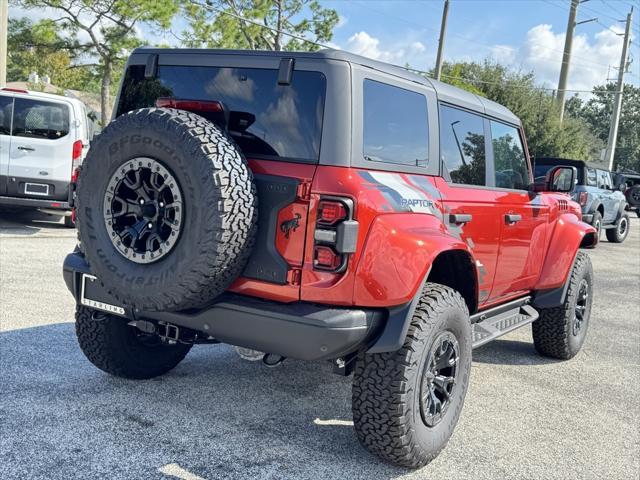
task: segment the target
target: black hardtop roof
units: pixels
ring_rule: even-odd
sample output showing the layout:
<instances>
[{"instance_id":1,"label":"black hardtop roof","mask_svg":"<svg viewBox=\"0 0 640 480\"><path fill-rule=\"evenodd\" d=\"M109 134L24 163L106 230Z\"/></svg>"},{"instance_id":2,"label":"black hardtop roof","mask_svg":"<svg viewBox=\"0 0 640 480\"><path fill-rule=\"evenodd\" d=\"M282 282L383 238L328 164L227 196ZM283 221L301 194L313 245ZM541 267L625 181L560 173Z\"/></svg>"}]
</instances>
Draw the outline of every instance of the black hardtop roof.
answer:
<instances>
[{"instance_id":1,"label":"black hardtop roof","mask_svg":"<svg viewBox=\"0 0 640 480\"><path fill-rule=\"evenodd\" d=\"M173 48L140 47L134 50L131 54L165 54L169 53L192 54L205 54L254 57L258 56L283 58L300 58L320 60L329 60L342 61L366 67L413 82L433 88L440 99L450 103L456 104L459 98L461 106L473 109L513 124L520 125L521 123L518 117L505 107L488 99L451 85L412 72L402 67L371 59L345 51L327 48L312 52L278 51L250 50Z\"/></svg>"}]
</instances>

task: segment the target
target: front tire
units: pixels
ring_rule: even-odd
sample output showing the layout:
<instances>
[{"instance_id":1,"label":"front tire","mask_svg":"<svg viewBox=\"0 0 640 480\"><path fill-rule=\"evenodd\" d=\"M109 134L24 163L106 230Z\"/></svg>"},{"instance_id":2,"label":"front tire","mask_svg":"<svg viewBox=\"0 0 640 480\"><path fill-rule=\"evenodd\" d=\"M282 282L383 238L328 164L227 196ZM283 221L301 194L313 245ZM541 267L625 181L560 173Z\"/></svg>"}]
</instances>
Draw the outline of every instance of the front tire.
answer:
<instances>
[{"instance_id":1,"label":"front tire","mask_svg":"<svg viewBox=\"0 0 640 480\"><path fill-rule=\"evenodd\" d=\"M471 328L467 306L459 293L452 289L438 284L427 283L413 317L403 346L398 351L373 354L360 353L355 367L352 395L352 405L355 431L361 444L371 452L394 464L410 468L419 468L433 460L446 445L457 423L468 387L471 364Z\"/></svg>"},{"instance_id":2,"label":"front tire","mask_svg":"<svg viewBox=\"0 0 640 480\"><path fill-rule=\"evenodd\" d=\"M578 252L576 260L570 273L569 284L564 303L559 307L540 309L540 318L532 323L532 330L535 349L543 356L566 360L575 356L580 350L585 341L592 307L593 271L589 256L583 252Z\"/></svg>"},{"instance_id":3,"label":"front tire","mask_svg":"<svg viewBox=\"0 0 640 480\"><path fill-rule=\"evenodd\" d=\"M629 216L625 211L621 216L615 224L615 228L607 229L606 234L608 241L614 243L622 243L626 238L628 234L629 230L630 220Z\"/></svg>"},{"instance_id":4,"label":"front tire","mask_svg":"<svg viewBox=\"0 0 640 480\"><path fill-rule=\"evenodd\" d=\"M81 349L89 361L104 372L117 376L130 379L148 379L162 375L177 366L185 357L191 348L191 345L179 343L172 345L163 343L157 338L142 334L134 327L128 325L126 319L112 315L106 314L85 307L77 306L76 311L76 334Z\"/></svg>"}]
</instances>

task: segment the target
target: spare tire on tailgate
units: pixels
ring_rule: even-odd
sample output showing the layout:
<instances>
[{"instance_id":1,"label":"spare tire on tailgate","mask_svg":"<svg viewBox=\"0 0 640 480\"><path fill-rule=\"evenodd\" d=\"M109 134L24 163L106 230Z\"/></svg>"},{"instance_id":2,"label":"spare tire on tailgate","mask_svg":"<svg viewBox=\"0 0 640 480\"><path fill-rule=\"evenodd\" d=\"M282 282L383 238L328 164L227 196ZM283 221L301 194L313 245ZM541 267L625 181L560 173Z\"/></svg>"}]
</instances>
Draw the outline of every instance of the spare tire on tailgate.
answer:
<instances>
[{"instance_id":1,"label":"spare tire on tailgate","mask_svg":"<svg viewBox=\"0 0 640 480\"><path fill-rule=\"evenodd\" d=\"M240 150L229 136L215 125L197 114L176 109L150 108L133 111L119 117L109 124L93 143L84 164L78 185L77 221L81 246L92 272L109 292L124 305L144 311L173 310L202 306L224 291L241 272L251 252L257 221L257 196L251 172Z\"/></svg>"}]
</instances>

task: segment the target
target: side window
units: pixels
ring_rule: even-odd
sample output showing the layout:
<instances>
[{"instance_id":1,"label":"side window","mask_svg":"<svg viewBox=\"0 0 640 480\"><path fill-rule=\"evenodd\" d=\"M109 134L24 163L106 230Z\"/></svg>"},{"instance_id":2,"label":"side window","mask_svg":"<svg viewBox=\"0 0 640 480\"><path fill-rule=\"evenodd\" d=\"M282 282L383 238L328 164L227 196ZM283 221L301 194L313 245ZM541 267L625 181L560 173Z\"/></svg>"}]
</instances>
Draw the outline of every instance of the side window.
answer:
<instances>
[{"instance_id":1,"label":"side window","mask_svg":"<svg viewBox=\"0 0 640 480\"><path fill-rule=\"evenodd\" d=\"M10 135L11 123L13 101L13 97L8 97L0 96L0 134L5 135Z\"/></svg>"},{"instance_id":2,"label":"side window","mask_svg":"<svg viewBox=\"0 0 640 480\"><path fill-rule=\"evenodd\" d=\"M587 179L586 184L590 186L596 186L597 184L596 174L596 170L592 168L586 168L586 175Z\"/></svg>"},{"instance_id":3,"label":"side window","mask_svg":"<svg viewBox=\"0 0 640 480\"><path fill-rule=\"evenodd\" d=\"M443 162L450 175L452 182L460 184L479 185L486 185L486 170L484 124L483 118L478 115L447 106L440 105L440 154Z\"/></svg>"},{"instance_id":4,"label":"side window","mask_svg":"<svg viewBox=\"0 0 640 480\"><path fill-rule=\"evenodd\" d=\"M370 80L365 80L363 86L364 93L363 130L363 152L366 160L416 166L426 166L428 162L428 133L427 104L426 95Z\"/></svg>"},{"instance_id":5,"label":"side window","mask_svg":"<svg viewBox=\"0 0 640 480\"><path fill-rule=\"evenodd\" d=\"M495 186L501 188L527 190L529 182L529 174L528 163L524 151L518 128L494 121L491 121L491 134L494 160L495 176Z\"/></svg>"},{"instance_id":6,"label":"side window","mask_svg":"<svg viewBox=\"0 0 640 480\"><path fill-rule=\"evenodd\" d=\"M13 132L14 136L35 138L56 139L66 136L69 132L69 108L67 105L44 101L19 98L15 98Z\"/></svg>"}]
</instances>

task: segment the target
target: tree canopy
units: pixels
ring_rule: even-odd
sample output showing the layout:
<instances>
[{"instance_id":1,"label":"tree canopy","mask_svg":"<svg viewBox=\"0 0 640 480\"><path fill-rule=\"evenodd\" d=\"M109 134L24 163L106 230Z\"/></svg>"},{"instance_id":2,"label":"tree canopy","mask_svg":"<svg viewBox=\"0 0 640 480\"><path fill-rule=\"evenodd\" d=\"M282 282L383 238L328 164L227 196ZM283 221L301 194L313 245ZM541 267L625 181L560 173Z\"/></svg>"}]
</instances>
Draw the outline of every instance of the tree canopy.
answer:
<instances>
[{"instance_id":1,"label":"tree canopy","mask_svg":"<svg viewBox=\"0 0 640 480\"><path fill-rule=\"evenodd\" d=\"M178 0L15 0L16 3L28 9L36 9L49 8L55 11L58 17L49 21L61 33L56 39L59 48L64 48L75 56L85 58L98 69L101 79L101 121L105 125L109 118L110 103L109 99L114 67L121 65L128 52L143 43L134 30L140 23L167 28L178 10Z\"/></svg>"},{"instance_id":2,"label":"tree canopy","mask_svg":"<svg viewBox=\"0 0 640 480\"><path fill-rule=\"evenodd\" d=\"M189 28L183 32L186 46L197 48L201 47L270 50L305 50L312 51L320 48L315 44L331 41L334 28L338 22L338 15L335 10L322 7L319 0L195 0L185 4L183 9ZM295 36L287 35L281 32L286 32Z\"/></svg>"}]
</instances>

